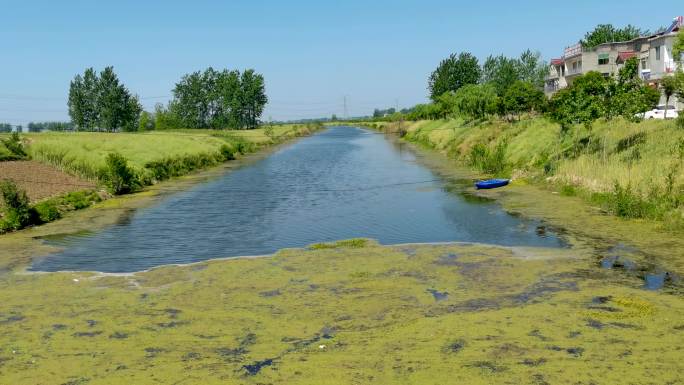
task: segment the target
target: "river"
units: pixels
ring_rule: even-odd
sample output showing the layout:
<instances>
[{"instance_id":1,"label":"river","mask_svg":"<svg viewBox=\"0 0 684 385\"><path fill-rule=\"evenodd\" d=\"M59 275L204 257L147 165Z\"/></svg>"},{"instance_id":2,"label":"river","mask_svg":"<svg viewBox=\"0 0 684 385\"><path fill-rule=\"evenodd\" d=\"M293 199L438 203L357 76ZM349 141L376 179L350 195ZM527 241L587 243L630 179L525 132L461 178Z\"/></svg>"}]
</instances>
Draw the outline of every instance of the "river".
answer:
<instances>
[{"instance_id":1,"label":"river","mask_svg":"<svg viewBox=\"0 0 684 385\"><path fill-rule=\"evenodd\" d=\"M230 172L210 181L170 195L157 204L131 212L117 223L100 231L52 238L46 242L60 247L62 251L35 259L30 269L34 271L60 271L67 270L113 272L133 272L162 265L188 263L221 257L270 254L282 248L301 247L314 243L358 237L373 238L384 244L442 242L451 241L484 243L511 246L564 247L564 242L555 233L541 230L539 222L509 215L493 202L471 199L461 193L470 189L470 181L445 180L419 162L421 155L375 132L355 127L333 127L283 147L264 159Z\"/></svg>"}]
</instances>

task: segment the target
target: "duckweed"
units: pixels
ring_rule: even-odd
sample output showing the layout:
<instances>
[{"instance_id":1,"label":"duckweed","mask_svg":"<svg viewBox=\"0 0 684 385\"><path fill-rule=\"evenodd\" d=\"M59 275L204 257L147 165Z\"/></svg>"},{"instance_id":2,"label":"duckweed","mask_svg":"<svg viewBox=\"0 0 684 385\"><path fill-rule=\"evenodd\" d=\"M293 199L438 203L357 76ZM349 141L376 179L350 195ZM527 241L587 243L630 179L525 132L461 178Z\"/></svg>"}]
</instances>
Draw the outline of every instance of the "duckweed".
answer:
<instances>
[{"instance_id":1,"label":"duckweed","mask_svg":"<svg viewBox=\"0 0 684 385\"><path fill-rule=\"evenodd\" d=\"M680 335L684 301L680 296L648 291L584 273L593 256L578 257L574 250L519 249L469 244L420 245L386 247L365 239L364 246L283 250L272 257L209 261L197 266L170 266L128 275L106 275L95 273L4 274L0 281L0 383L23 384L50 383L192 383L215 384L231 383L346 384L353 383L488 384L497 383L618 384L628 377L633 383L676 382L682 369L681 354L673 339ZM433 293L449 294L436 301ZM590 307L615 307L615 312Z\"/></svg>"}]
</instances>

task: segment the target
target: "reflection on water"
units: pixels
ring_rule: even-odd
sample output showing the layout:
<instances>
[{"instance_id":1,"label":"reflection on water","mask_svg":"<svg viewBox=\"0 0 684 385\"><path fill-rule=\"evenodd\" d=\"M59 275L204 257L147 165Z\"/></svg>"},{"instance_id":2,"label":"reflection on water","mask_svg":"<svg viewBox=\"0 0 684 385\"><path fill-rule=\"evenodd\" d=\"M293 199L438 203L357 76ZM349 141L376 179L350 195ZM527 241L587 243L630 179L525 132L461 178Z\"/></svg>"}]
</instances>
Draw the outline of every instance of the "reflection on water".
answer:
<instances>
[{"instance_id":1,"label":"reflection on water","mask_svg":"<svg viewBox=\"0 0 684 385\"><path fill-rule=\"evenodd\" d=\"M459 241L511 245L562 247L564 243L550 230L539 233L539 222L508 215L493 202L461 194L470 185L470 181L446 181L420 164L416 154L387 140L382 136L358 128L335 127L297 142L252 165L233 171L220 178L170 196L157 205L128 213L120 222L100 232L47 240L65 248L62 252L36 260L31 269L41 271L74 270L93 270L109 272L130 272L165 264L194 262L218 257L268 254L285 247L300 247L313 243L358 237L374 238L385 244L424 242Z\"/></svg>"}]
</instances>

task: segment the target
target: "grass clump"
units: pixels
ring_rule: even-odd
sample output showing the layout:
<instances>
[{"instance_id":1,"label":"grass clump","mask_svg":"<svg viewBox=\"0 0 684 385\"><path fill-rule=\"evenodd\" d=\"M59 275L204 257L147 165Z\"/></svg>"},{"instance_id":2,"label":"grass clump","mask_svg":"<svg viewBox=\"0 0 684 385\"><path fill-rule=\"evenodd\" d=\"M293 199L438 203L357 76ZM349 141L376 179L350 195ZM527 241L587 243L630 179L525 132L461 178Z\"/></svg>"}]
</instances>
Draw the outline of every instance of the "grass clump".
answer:
<instances>
[{"instance_id":1,"label":"grass clump","mask_svg":"<svg viewBox=\"0 0 684 385\"><path fill-rule=\"evenodd\" d=\"M508 166L506 162L506 152L508 144L505 140L498 142L492 149L481 143L475 145L471 150L470 155L470 164L481 171L490 174L498 175L502 174L507 170Z\"/></svg>"},{"instance_id":2,"label":"grass clump","mask_svg":"<svg viewBox=\"0 0 684 385\"><path fill-rule=\"evenodd\" d=\"M309 246L309 249L314 250L332 249L341 248L361 248L365 247L368 243L368 239L358 238L343 240L334 242L326 243L319 243Z\"/></svg>"}]
</instances>

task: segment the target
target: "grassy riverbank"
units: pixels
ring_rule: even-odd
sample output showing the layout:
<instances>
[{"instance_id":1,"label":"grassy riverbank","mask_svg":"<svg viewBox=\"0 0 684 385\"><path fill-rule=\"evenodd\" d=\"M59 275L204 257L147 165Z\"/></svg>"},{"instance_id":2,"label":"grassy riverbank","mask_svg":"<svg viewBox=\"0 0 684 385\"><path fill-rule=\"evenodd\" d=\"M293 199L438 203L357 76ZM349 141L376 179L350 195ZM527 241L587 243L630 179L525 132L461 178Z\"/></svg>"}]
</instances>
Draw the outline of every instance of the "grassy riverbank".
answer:
<instances>
[{"instance_id":1,"label":"grassy riverbank","mask_svg":"<svg viewBox=\"0 0 684 385\"><path fill-rule=\"evenodd\" d=\"M597 122L590 128L579 126L562 133L560 126L540 117L512 123L497 121L493 122L467 123L460 119L393 123L371 123L373 127L396 132L402 130L406 140L433 148L487 174L507 176L548 185L566 195L578 195L614 214L623 217L652 219L662 221L668 229L684 229L684 133L671 121L650 121L635 123L619 120Z\"/></svg>"},{"instance_id":2,"label":"grassy riverbank","mask_svg":"<svg viewBox=\"0 0 684 385\"><path fill-rule=\"evenodd\" d=\"M9 384L64 383L94 384L157 382L332 384L368 383L473 384L514 383L593 384L643 383L677 381L682 369L679 346L671 341L682 334L683 297L641 290L639 281L616 282L610 270L587 272L584 258L572 251L537 249L512 249L480 245L411 245L387 247L357 241L301 250L285 250L272 257L205 262L183 267L164 267L127 276L108 276L91 273L7 274L0 279L0 345L0 378Z\"/></svg>"},{"instance_id":3,"label":"grassy riverbank","mask_svg":"<svg viewBox=\"0 0 684 385\"><path fill-rule=\"evenodd\" d=\"M252 130L177 130L134 133L50 132L25 135L28 142L27 149L31 158L57 167L70 173L92 180L97 179L105 165L107 155L113 152L119 153L128 160L131 166L142 173L151 163L191 156L211 156L221 151L222 146L227 146L236 153L247 153L267 145L280 142L296 136L305 135L314 130L313 126L282 125L273 127L272 133L263 128Z\"/></svg>"},{"instance_id":4,"label":"grassy riverbank","mask_svg":"<svg viewBox=\"0 0 684 385\"><path fill-rule=\"evenodd\" d=\"M196 170L204 169L295 137L309 134L321 127L314 125L281 125L253 130L182 130L135 133L55 132L27 134L20 139L25 155L32 161L0 162L0 181L7 178L18 186L20 197L23 190L27 191L32 204L15 202L13 208L6 208L0 201L0 234L29 226L46 223L61 218L66 212L88 207L106 197L105 187L113 194L136 192L141 188L169 178L184 175ZM116 155L118 162L112 163L111 155ZM96 184L101 191L95 194Z\"/></svg>"}]
</instances>

